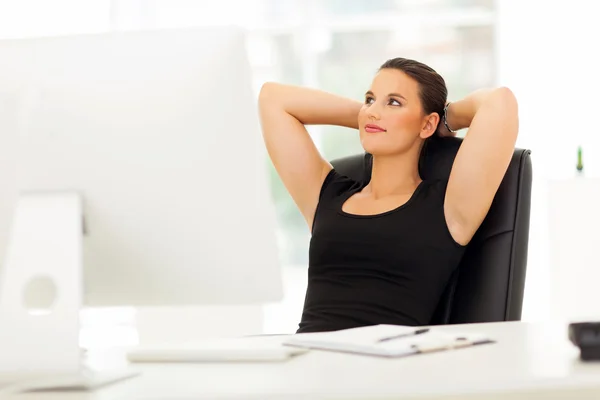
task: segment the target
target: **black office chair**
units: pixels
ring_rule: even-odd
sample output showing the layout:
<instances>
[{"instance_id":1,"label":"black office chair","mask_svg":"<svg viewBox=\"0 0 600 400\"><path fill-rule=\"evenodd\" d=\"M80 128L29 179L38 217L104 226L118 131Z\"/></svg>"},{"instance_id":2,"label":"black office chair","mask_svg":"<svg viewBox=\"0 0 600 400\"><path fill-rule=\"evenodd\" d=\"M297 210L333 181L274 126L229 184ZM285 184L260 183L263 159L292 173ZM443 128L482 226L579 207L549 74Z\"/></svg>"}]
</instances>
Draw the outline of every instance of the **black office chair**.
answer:
<instances>
[{"instance_id":1,"label":"black office chair","mask_svg":"<svg viewBox=\"0 0 600 400\"><path fill-rule=\"evenodd\" d=\"M520 320L521 316L526 271L529 229L532 176L530 150L516 149L508 169L485 219L468 246L460 265L451 278L432 318L431 325ZM456 154L462 142L461 138L446 138L432 137L423 150L419 167L422 179L448 178ZM335 160L331 163L339 172L357 180L370 179L372 156L368 154L360 154Z\"/></svg>"}]
</instances>

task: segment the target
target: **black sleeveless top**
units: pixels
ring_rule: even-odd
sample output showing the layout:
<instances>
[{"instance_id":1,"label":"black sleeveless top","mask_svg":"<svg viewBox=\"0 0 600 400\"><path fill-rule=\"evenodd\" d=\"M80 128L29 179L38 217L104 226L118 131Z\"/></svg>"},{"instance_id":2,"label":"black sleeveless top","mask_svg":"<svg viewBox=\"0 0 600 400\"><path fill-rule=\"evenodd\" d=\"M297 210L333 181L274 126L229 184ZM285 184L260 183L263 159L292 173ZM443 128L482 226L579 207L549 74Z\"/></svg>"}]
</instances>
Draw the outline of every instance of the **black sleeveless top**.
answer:
<instances>
[{"instance_id":1,"label":"black sleeveless top","mask_svg":"<svg viewBox=\"0 0 600 400\"><path fill-rule=\"evenodd\" d=\"M327 176L322 186L314 219L309 254L308 284L302 317L297 333L336 330L376 324L417 325L428 325L438 302L453 271L457 268L465 248L454 241L447 227L444 215L443 205L447 180L423 180L407 203L393 210L375 215L354 215L342 211L342 205L350 196L364 188L368 182L358 182L340 174L334 168Z\"/></svg>"}]
</instances>

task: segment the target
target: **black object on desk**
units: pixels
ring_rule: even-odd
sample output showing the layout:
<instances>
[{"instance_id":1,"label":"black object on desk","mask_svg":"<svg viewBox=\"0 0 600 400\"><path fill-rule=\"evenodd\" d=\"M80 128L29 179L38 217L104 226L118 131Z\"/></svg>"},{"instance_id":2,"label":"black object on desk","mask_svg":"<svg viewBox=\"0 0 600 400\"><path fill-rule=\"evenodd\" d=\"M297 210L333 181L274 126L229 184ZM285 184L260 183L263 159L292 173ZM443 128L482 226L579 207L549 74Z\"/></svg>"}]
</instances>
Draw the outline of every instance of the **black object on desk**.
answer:
<instances>
[{"instance_id":1,"label":"black object on desk","mask_svg":"<svg viewBox=\"0 0 600 400\"><path fill-rule=\"evenodd\" d=\"M586 322L570 323L568 331L570 341L580 349L580 359L586 361L600 361L600 321L598 322Z\"/></svg>"}]
</instances>

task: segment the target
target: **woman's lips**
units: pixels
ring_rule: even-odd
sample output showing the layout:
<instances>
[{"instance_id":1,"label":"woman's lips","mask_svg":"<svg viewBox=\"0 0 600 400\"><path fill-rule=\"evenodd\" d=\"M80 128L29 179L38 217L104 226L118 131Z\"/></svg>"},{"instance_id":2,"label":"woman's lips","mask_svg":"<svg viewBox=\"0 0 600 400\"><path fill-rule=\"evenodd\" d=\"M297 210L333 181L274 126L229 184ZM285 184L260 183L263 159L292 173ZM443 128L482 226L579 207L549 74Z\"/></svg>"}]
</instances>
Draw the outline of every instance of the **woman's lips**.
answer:
<instances>
[{"instance_id":1,"label":"woman's lips","mask_svg":"<svg viewBox=\"0 0 600 400\"><path fill-rule=\"evenodd\" d=\"M381 127L377 125L372 124L369 124L365 125L365 131L369 133L376 133L385 132L386 130Z\"/></svg>"}]
</instances>

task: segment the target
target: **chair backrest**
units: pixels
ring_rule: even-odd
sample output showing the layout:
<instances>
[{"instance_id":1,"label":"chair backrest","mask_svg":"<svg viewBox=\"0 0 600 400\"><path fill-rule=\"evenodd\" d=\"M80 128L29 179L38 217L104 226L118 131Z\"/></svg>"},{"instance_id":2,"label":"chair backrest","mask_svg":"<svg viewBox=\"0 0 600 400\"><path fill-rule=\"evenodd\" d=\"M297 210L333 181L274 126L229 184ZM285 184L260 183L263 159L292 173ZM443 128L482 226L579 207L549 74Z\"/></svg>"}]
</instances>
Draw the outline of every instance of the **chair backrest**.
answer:
<instances>
[{"instance_id":1,"label":"chair backrest","mask_svg":"<svg viewBox=\"0 0 600 400\"><path fill-rule=\"evenodd\" d=\"M526 272L529 229L532 176L530 150L516 149L508 169L498 190L486 218L469 244L458 268L450 280L434 314L431 324L448 324L520 320L521 315ZM435 138L430 139L422 153L419 168L422 179L448 179L455 156L462 142L460 138ZM357 180L370 180L372 158L370 154L360 154L332 161L332 165L341 173Z\"/></svg>"}]
</instances>

